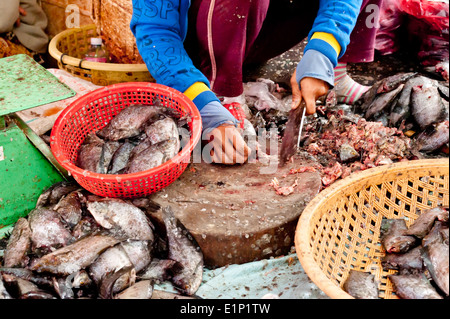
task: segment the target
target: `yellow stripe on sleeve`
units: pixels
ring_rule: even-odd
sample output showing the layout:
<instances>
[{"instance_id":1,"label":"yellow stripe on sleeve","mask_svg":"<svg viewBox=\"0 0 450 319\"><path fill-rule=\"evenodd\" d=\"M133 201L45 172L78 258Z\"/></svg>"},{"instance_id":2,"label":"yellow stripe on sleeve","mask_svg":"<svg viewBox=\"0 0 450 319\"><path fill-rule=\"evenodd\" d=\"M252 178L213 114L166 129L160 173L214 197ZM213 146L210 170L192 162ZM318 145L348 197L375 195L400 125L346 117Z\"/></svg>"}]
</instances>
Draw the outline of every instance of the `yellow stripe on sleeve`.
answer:
<instances>
[{"instance_id":1,"label":"yellow stripe on sleeve","mask_svg":"<svg viewBox=\"0 0 450 319\"><path fill-rule=\"evenodd\" d=\"M187 97L193 101L198 95L206 91L208 91L210 90L206 84L202 82L196 82L187 89L184 93Z\"/></svg>"},{"instance_id":2,"label":"yellow stripe on sleeve","mask_svg":"<svg viewBox=\"0 0 450 319\"><path fill-rule=\"evenodd\" d=\"M323 32L316 32L312 35L311 39L319 39L324 41L331 45L335 50L337 54L337 56L339 56L341 49L341 48L338 42L332 34Z\"/></svg>"}]
</instances>

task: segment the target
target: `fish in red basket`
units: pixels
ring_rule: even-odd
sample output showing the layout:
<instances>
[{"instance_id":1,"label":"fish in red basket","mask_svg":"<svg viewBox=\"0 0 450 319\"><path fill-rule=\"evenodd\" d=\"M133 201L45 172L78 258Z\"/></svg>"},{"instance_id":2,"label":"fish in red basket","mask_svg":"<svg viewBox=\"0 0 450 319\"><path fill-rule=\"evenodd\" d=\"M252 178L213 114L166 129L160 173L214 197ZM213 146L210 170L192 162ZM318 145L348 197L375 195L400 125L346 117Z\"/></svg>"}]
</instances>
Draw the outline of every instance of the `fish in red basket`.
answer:
<instances>
[{"instance_id":1,"label":"fish in red basket","mask_svg":"<svg viewBox=\"0 0 450 319\"><path fill-rule=\"evenodd\" d=\"M145 171L161 165L177 155L181 146L180 135L183 131L178 129L186 122L186 118L177 118L176 111L170 108L163 107L160 101L156 99L153 106L136 105L128 107L120 112L102 129L95 133L90 133L81 146L78 154L77 163L78 167L100 174L127 174Z\"/></svg>"}]
</instances>

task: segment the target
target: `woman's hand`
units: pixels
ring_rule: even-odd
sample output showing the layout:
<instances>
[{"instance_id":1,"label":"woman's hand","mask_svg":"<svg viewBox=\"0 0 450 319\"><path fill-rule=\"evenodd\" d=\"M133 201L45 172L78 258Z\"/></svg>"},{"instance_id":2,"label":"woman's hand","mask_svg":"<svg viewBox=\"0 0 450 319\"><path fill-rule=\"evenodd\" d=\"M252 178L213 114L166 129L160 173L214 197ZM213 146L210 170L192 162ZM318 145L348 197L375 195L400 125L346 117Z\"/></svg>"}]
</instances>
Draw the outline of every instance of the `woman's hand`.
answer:
<instances>
[{"instance_id":1,"label":"woman's hand","mask_svg":"<svg viewBox=\"0 0 450 319\"><path fill-rule=\"evenodd\" d=\"M237 128L233 125L227 124L223 124L212 130L207 137L212 144L210 150L211 159L215 163L232 165L235 164L242 164L246 162L251 151L245 142Z\"/></svg>"},{"instance_id":2,"label":"woman's hand","mask_svg":"<svg viewBox=\"0 0 450 319\"><path fill-rule=\"evenodd\" d=\"M306 106L306 114L309 115L316 113L316 100L322 96L328 93L329 87L328 83L319 79L314 78L310 77L305 77L301 80L300 87L296 80L296 70L290 80L291 84L293 97L292 98L292 109L296 109L304 99Z\"/></svg>"}]
</instances>

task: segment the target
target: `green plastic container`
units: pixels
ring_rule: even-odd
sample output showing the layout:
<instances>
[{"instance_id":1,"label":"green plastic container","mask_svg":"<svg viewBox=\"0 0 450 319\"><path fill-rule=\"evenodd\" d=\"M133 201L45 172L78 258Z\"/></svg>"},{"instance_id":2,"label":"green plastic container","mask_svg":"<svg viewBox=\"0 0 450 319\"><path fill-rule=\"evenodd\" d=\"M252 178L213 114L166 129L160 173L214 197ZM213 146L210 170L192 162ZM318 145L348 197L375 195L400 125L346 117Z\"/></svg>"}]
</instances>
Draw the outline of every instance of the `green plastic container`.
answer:
<instances>
[{"instance_id":1,"label":"green plastic container","mask_svg":"<svg viewBox=\"0 0 450 319\"><path fill-rule=\"evenodd\" d=\"M12 124L5 129L0 131L0 238L4 237L5 233L10 230L16 221L21 217L27 216L30 211L35 208L37 200L41 193L55 183L64 180L64 177L30 141L20 128L16 124Z\"/></svg>"},{"instance_id":2,"label":"green plastic container","mask_svg":"<svg viewBox=\"0 0 450 319\"><path fill-rule=\"evenodd\" d=\"M67 178L58 165L47 145L24 123L14 113L74 96L76 92L61 82L53 75L27 55L21 54L0 59L0 238L3 238L6 232L10 231L13 226L18 219L27 215L35 206L38 198L42 192L55 183Z\"/></svg>"}]
</instances>

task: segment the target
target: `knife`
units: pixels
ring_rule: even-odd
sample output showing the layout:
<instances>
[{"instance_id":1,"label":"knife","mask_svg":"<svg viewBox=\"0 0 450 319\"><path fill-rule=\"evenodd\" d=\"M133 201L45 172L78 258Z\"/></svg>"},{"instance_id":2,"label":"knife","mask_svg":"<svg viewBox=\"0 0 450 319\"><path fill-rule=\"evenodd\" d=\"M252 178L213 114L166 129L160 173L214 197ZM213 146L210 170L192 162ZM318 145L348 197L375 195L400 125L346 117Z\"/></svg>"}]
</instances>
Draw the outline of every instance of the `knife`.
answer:
<instances>
[{"instance_id":1,"label":"knife","mask_svg":"<svg viewBox=\"0 0 450 319\"><path fill-rule=\"evenodd\" d=\"M306 111L306 105L303 100L301 104L298 108L290 111L289 115L288 120L282 141L281 149L280 154L280 160L279 165L284 166L289 159L295 154L300 144L301 135L303 127Z\"/></svg>"}]
</instances>

